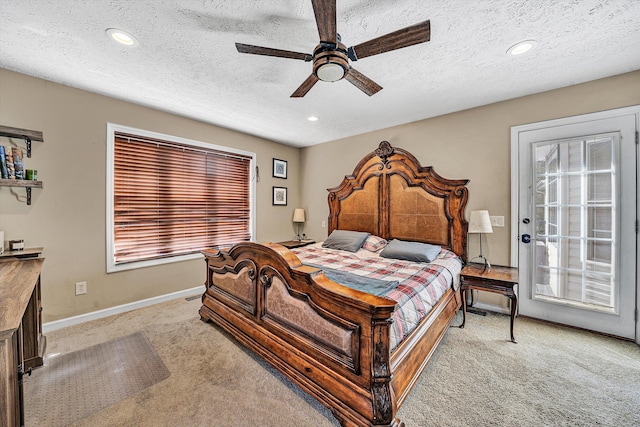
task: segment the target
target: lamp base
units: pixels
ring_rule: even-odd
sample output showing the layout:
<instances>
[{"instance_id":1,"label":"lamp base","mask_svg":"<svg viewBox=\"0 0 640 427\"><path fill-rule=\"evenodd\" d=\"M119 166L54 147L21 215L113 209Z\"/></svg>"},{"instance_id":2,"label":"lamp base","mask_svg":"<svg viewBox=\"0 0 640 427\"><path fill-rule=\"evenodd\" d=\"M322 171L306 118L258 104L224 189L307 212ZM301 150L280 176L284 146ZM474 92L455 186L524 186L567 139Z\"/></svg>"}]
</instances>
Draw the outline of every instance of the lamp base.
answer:
<instances>
[{"instance_id":1,"label":"lamp base","mask_svg":"<svg viewBox=\"0 0 640 427\"><path fill-rule=\"evenodd\" d=\"M482 255L478 255L480 256L475 257L468 261L471 263L475 260L480 259L483 261L478 264L484 264L484 266L483 273L484 271L488 271L491 269L491 265L487 258Z\"/></svg>"}]
</instances>

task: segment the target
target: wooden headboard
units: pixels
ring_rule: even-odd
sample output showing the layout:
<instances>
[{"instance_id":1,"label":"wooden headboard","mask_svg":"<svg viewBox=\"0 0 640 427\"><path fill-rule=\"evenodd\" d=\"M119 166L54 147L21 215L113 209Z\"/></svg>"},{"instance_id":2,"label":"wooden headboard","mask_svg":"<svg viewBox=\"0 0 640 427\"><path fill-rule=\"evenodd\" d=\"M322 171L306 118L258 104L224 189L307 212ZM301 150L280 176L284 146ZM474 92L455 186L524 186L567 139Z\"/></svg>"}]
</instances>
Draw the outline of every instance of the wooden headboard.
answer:
<instances>
[{"instance_id":1,"label":"wooden headboard","mask_svg":"<svg viewBox=\"0 0 640 427\"><path fill-rule=\"evenodd\" d=\"M393 147L386 141L382 141L376 150L363 158L356 167L352 175L346 176L339 186L329 189L329 233L336 229L363 231L388 239L397 239L435 244L451 249L466 262L467 258L467 224L464 213L468 198L467 179L451 180L443 178L436 173L431 166L423 167L412 154L402 149Z\"/></svg>"}]
</instances>

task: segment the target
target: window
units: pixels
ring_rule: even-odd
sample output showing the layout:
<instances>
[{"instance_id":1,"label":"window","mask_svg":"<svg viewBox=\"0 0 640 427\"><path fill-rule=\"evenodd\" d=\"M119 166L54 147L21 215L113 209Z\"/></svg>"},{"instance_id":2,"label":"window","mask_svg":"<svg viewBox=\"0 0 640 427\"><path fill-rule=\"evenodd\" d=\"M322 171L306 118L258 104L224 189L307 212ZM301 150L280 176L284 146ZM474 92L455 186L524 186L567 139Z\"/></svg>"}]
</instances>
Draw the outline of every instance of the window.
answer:
<instances>
[{"instance_id":1,"label":"window","mask_svg":"<svg viewBox=\"0 0 640 427\"><path fill-rule=\"evenodd\" d=\"M615 274L616 250L615 231L618 202L616 195L619 183L616 174L618 165L615 153L619 137L615 134L603 134L585 137L534 143L535 162L536 204L535 218L536 232L536 274L537 295L567 300L613 310L615 306Z\"/></svg>"},{"instance_id":2,"label":"window","mask_svg":"<svg viewBox=\"0 0 640 427\"><path fill-rule=\"evenodd\" d=\"M253 210L254 202L254 187L251 175L255 162L255 154L233 149L112 124L107 125L108 152L107 209L107 271L111 272L188 259L197 258L201 250L213 247L230 246L241 241L251 241L254 230Z\"/></svg>"}]
</instances>

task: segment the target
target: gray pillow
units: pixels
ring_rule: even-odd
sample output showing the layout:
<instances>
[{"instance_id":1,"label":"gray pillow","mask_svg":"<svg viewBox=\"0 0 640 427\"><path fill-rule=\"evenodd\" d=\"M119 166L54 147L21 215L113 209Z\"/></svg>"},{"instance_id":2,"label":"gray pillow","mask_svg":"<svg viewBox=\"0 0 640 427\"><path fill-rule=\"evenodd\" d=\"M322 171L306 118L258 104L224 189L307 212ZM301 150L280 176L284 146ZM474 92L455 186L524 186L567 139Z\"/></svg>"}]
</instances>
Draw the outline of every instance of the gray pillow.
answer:
<instances>
[{"instance_id":1,"label":"gray pillow","mask_svg":"<svg viewBox=\"0 0 640 427\"><path fill-rule=\"evenodd\" d=\"M360 249L369 235L369 233L343 230L334 230L323 243L322 247L334 249L347 250L345 251L355 252Z\"/></svg>"},{"instance_id":2,"label":"gray pillow","mask_svg":"<svg viewBox=\"0 0 640 427\"><path fill-rule=\"evenodd\" d=\"M411 242L394 239L393 238L385 247L380 254L381 257L399 259L420 262L431 262L437 257L441 250L441 246L432 245L425 243Z\"/></svg>"}]
</instances>

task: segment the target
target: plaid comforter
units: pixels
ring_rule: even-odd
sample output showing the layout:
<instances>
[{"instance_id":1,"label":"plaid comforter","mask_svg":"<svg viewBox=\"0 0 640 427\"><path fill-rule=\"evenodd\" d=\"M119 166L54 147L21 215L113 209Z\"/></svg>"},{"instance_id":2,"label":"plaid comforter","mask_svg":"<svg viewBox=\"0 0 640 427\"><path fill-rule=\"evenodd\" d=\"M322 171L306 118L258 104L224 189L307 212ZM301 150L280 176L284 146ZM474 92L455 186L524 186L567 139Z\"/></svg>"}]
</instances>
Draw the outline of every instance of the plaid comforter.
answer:
<instances>
[{"instance_id":1,"label":"plaid comforter","mask_svg":"<svg viewBox=\"0 0 640 427\"><path fill-rule=\"evenodd\" d=\"M437 258L432 263L419 263L379 257L376 253L369 252L366 256L367 251L362 249L356 254L344 251L324 248L318 245L299 248L291 250L296 254L303 264L311 264L348 272L361 276L383 280L398 281L398 286L385 292L381 295L397 302L397 307L392 316L390 339L390 349L393 350L414 329L457 278L461 268L461 262L455 253L443 249Z\"/></svg>"}]
</instances>

